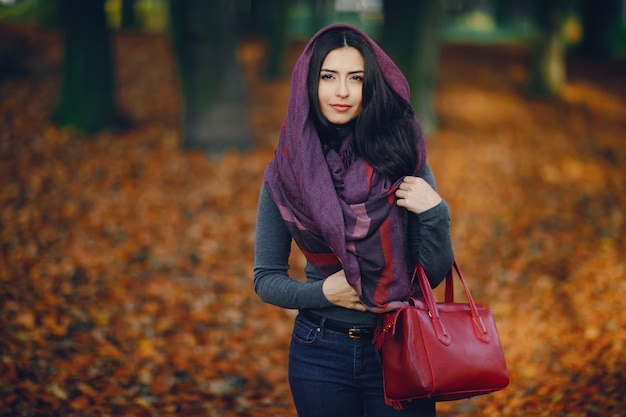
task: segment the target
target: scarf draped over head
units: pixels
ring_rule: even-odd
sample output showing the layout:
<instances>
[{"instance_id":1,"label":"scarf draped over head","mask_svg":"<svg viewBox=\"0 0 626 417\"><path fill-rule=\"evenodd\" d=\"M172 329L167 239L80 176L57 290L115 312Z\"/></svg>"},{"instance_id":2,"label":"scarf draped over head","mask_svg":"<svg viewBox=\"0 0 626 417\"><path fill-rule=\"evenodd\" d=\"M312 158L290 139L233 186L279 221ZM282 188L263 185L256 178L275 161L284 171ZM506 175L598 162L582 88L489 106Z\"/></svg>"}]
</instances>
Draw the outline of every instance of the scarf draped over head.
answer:
<instances>
[{"instance_id":1,"label":"scarf draped over head","mask_svg":"<svg viewBox=\"0 0 626 417\"><path fill-rule=\"evenodd\" d=\"M309 115L309 103L307 81L309 67L316 40L322 33L335 28L350 29L359 33L369 42L385 80L402 97L409 102L409 86L401 71L376 43L358 28L336 23L323 29L312 37L294 67L286 119L282 127L275 155L265 170L265 184L292 236L310 263L325 277L343 269L350 285L357 291L363 304L371 311L384 312L406 305L410 276L406 231L406 210L396 205L395 191L400 181L393 183L376 172L370 164L354 154L351 134L343 143L338 151L332 150L324 152L319 136ZM416 120L414 120L418 140L416 144L419 163L413 175L420 172L425 162L425 145Z\"/></svg>"}]
</instances>

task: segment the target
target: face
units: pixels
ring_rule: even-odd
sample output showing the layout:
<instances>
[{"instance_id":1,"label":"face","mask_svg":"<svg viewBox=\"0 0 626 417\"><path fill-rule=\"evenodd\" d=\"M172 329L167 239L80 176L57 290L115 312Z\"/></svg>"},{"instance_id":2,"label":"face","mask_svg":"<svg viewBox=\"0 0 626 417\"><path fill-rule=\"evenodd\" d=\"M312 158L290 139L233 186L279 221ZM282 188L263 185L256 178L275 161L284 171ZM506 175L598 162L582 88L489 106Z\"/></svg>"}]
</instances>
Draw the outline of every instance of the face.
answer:
<instances>
[{"instance_id":1,"label":"face","mask_svg":"<svg viewBox=\"0 0 626 417\"><path fill-rule=\"evenodd\" d=\"M364 75L364 60L359 51L353 47L343 47L330 51L322 63L318 88L318 97L322 114L331 123L340 125L348 123L357 117L361 111L362 97L362 90Z\"/></svg>"}]
</instances>

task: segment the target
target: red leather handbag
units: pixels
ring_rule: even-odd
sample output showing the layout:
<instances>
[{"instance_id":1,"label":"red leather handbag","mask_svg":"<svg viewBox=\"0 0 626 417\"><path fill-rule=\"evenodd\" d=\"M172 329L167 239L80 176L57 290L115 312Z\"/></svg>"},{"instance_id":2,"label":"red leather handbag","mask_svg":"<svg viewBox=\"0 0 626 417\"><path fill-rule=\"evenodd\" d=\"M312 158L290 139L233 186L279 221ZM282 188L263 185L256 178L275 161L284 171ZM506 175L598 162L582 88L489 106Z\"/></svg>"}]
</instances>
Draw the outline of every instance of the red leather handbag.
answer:
<instances>
[{"instance_id":1,"label":"red leather handbag","mask_svg":"<svg viewBox=\"0 0 626 417\"><path fill-rule=\"evenodd\" d=\"M416 265L412 281L417 277L424 299L411 297L409 306L384 315L382 330L377 340L382 359L385 396L386 403L398 409L405 408L407 400L430 398L436 401L448 401L472 397L504 389L510 383L504 356L491 309L474 302L456 260L453 266L465 290L468 303L454 303L453 280L452 268L446 278L445 303L436 302L422 265Z\"/></svg>"}]
</instances>

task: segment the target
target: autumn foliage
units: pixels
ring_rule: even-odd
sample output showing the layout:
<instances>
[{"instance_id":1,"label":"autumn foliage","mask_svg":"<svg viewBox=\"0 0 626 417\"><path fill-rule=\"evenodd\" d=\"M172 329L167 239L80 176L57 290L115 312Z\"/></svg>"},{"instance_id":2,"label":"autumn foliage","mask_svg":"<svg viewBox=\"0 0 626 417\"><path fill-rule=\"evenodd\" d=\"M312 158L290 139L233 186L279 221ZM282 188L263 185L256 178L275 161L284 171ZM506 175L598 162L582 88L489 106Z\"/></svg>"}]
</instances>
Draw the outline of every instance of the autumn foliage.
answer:
<instances>
[{"instance_id":1,"label":"autumn foliage","mask_svg":"<svg viewBox=\"0 0 626 417\"><path fill-rule=\"evenodd\" d=\"M255 295L251 279L257 194L286 108L289 79L269 83L261 77L262 46L256 42L244 42L239 53L248 79L250 122L259 147L247 154L228 153L217 158L180 151L180 102L171 50L163 36L123 34L116 36L118 103L131 128L87 138L49 123L61 81L59 34L49 30L4 26L1 31L4 65L0 94L0 416L295 416L287 382L286 361L293 312L263 304ZM476 301L493 307L511 375L511 386L504 391L475 399L439 404L440 416L622 416L626 391L626 225L626 76L620 65L571 59L568 63L569 80L560 100L543 101L523 93L528 74L527 51L518 47L446 46L443 50L436 105L442 128L428 137L429 158L441 192L451 206L454 249ZM302 259L295 253L293 274L301 278Z\"/></svg>"}]
</instances>

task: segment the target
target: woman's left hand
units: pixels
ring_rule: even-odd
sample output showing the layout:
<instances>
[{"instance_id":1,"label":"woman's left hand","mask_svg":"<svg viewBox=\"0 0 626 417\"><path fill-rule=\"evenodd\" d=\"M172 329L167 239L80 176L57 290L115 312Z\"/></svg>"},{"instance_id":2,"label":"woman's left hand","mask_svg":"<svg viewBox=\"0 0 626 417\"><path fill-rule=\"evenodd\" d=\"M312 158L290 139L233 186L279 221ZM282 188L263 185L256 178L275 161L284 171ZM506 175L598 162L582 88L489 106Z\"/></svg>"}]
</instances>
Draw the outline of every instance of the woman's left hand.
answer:
<instances>
[{"instance_id":1,"label":"woman's left hand","mask_svg":"<svg viewBox=\"0 0 626 417\"><path fill-rule=\"evenodd\" d=\"M406 176L400 185L395 194L398 199L397 202L398 206L403 207L414 213L419 214L424 212L438 205L443 200L440 196L426 181L419 177Z\"/></svg>"}]
</instances>

